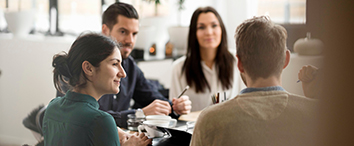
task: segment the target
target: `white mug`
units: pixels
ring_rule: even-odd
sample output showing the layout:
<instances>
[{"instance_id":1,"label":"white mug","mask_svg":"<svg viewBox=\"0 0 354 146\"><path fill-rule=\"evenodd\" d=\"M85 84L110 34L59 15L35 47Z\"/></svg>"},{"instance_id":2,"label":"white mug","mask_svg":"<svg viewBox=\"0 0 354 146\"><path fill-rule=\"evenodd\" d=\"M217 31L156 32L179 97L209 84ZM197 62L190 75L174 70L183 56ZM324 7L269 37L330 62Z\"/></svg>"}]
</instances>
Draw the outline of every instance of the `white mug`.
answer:
<instances>
[{"instance_id":1,"label":"white mug","mask_svg":"<svg viewBox=\"0 0 354 146\"><path fill-rule=\"evenodd\" d=\"M176 119L172 119L170 116L162 115L149 115L147 116L146 117L146 121L143 122L146 124L152 125L168 128L172 128L176 126L177 122L177 120Z\"/></svg>"}]
</instances>

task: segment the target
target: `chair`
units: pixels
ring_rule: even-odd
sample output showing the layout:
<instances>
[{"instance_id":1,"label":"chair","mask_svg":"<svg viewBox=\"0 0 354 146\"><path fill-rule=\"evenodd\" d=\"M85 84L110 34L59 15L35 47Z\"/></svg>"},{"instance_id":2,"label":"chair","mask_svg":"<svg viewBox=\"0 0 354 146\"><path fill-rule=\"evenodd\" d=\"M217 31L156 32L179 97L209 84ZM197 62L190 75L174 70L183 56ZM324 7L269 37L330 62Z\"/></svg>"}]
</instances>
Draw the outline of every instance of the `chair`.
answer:
<instances>
[{"instance_id":1,"label":"chair","mask_svg":"<svg viewBox=\"0 0 354 146\"><path fill-rule=\"evenodd\" d=\"M42 145L43 143L43 139L42 126L44 114L47 107L48 106L40 105L37 108L33 109L27 117L23 119L23 125L31 131L38 142L37 145Z\"/></svg>"}]
</instances>

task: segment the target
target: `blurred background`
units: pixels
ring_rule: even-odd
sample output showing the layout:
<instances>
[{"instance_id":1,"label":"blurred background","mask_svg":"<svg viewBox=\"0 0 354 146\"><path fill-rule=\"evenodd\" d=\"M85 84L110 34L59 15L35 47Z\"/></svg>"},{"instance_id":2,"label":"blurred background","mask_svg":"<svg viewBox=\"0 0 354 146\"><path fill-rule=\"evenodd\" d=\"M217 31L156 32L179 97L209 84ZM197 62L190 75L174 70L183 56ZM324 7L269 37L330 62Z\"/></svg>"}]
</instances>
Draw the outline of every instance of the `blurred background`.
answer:
<instances>
[{"instance_id":1,"label":"blurred background","mask_svg":"<svg viewBox=\"0 0 354 146\"><path fill-rule=\"evenodd\" d=\"M192 14L195 9L201 6L213 6L221 15L229 33L228 35L230 40L233 39L233 33L237 25L247 18L262 15L269 15L273 21L282 24L292 31L294 37L290 37L291 44L297 39L304 36L308 30L306 26L308 17L308 11L311 12L308 7L311 3L304 0L214 0L119 0L131 4L137 9L140 16L141 25L152 25L156 27L156 33L150 34L154 39L152 43L157 43L157 49L164 48L164 44L168 42L169 36L167 28L173 26L188 26ZM87 30L100 32L101 28L101 14L108 6L118 0L87 0L83 1L77 0L0 0L0 33L9 33L6 21L3 14L7 12L14 12L30 10L34 10L34 19L31 30L31 34L42 35L64 35L77 36L82 32ZM236 45L231 40L229 43L230 47ZM292 50L292 44L288 49Z\"/></svg>"},{"instance_id":2,"label":"blurred background","mask_svg":"<svg viewBox=\"0 0 354 146\"><path fill-rule=\"evenodd\" d=\"M354 127L348 124L354 118L344 118L347 122L339 123L332 120L329 116L335 116L335 119L341 120L345 117L351 117L353 110L347 109L352 101L349 94L342 93L336 98L341 100L334 100L327 95L334 96L336 89L345 89L349 91L352 71L346 67L353 61L348 50L352 50L350 45L344 45L351 42L353 32L352 11L353 2L349 0L218 0L119 0L123 2L130 3L137 9L140 16L140 30L134 50L143 50L143 56L136 56L137 63L147 78L157 80L167 89L169 85L171 63L185 51L186 35L183 30L178 34L172 33L171 29L176 27L184 29L188 28L191 16L195 9L202 6L213 6L220 14L226 26L228 36L230 52L235 53L234 33L237 26L246 19L261 15L268 15L275 22L285 27L288 32L287 48L292 51L290 66L283 73L283 85L287 91L303 95L301 85L297 83L297 73L301 66L307 64L312 64L318 67L334 67L338 72L330 72L327 77L338 77L342 80L326 80L327 89L323 93L327 93L321 113L325 120L319 123L324 133L321 145L338 144L353 141L342 135ZM28 144L33 145L38 142L30 131L22 125L22 120L35 108L41 104L45 105L55 97L56 93L52 80L52 70L51 63L53 55L62 51L67 51L77 36L84 31L101 32L101 13L116 0L0 0L0 146L7 146ZM294 51L293 46L297 40L306 37L307 32L311 32L311 37L321 39L326 45L325 50L323 54L309 56L299 55ZM346 115L337 114L336 107L341 107L340 113L345 113ZM24 32L15 30L14 27L23 27ZM168 52L168 43L172 43L172 51ZM25 14L17 18L17 14L21 12ZM326 58L322 55L331 56Z\"/></svg>"}]
</instances>

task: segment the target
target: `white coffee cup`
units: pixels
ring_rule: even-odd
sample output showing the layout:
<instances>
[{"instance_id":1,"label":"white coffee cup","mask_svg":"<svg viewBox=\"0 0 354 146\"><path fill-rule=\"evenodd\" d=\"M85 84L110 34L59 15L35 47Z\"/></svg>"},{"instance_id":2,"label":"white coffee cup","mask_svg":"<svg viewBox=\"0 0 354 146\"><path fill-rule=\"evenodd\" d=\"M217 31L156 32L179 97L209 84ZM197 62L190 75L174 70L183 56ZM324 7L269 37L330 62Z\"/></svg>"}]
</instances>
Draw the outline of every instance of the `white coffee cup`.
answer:
<instances>
[{"instance_id":1,"label":"white coffee cup","mask_svg":"<svg viewBox=\"0 0 354 146\"><path fill-rule=\"evenodd\" d=\"M170 117L171 116L161 115L150 115L146 116L146 121L143 122L146 124L152 125L168 128L172 128L176 126L177 122L177 120Z\"/></svg>"}]
</instances>

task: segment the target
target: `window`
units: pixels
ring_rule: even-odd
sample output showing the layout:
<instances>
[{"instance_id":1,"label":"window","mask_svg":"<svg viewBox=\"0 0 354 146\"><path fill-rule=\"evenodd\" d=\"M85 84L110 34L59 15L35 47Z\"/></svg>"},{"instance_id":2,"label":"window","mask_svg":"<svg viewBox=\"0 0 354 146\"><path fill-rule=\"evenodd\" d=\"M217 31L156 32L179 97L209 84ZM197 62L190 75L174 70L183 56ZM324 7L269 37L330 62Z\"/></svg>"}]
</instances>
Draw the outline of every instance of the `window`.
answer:
<instances>
[{"instance_id":1,"label":"window","mask_svg":"<svg viewBox=\"0 0 354 146\"><path fill-rule=\"evenodd\" d=\"M267 15L271 17L272 21L283 24L306 24L306 0L258 0L258 4L257 15Z\"/></svg>"},{"instance_id":2,"label":"window","mask_svg":"<svg viewBox=\"0 0 354 146\"><path fill-rule=\"evenodd\" d=\"M3 9L5 11L11 11L26 10L30 9L32 6L32 0L0 0L0 5L2 10Z\"/></svg>"},{"instance_id":3,"label":"window","mask_svg":"<svg viewBox=\"0 0 354 146\"><path fill-rule=\"evenodd\" d=\"M89 30L89 31L100 32L101 30L101 0L58 0L59 23L59 28L62 32L67 33L69 33L80 34L81 32Z\"/></svg>"}]
</instances>

